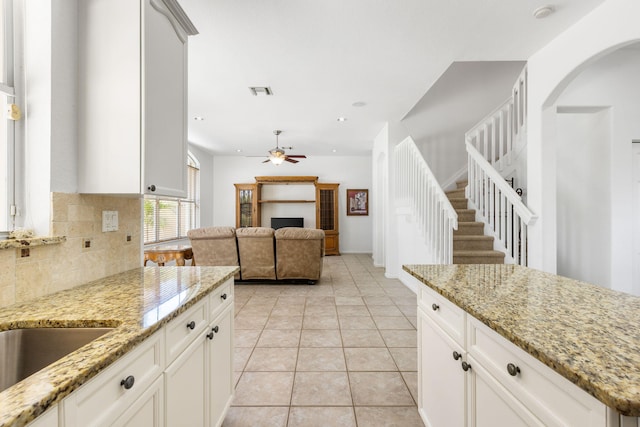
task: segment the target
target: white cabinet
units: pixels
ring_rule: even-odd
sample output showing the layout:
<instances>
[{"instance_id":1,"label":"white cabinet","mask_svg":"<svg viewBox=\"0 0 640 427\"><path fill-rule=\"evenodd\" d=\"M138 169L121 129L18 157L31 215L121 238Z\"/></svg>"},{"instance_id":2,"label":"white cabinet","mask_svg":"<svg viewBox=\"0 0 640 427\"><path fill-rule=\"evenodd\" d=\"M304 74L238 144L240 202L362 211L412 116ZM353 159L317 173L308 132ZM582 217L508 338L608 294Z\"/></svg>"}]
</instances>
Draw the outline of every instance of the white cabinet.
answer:
<instances>
[{"instance_id":1,"label":"white cabinet","mask_svg":"<svg viewBox=\"0 0 640 427\"><path fill-rule=\"evenodd\" d=\"M421 286L418 302L418 352L419 358L418 371L418 408L427 427L456 426L486 427L515 426L558 426L575 425L590 427L613 425L606 420L609 415L605 405L489 328L429 288Z\"/></svg>"},{"instance_id":2,"label":"white cabinet","mask_svg":"<svg viewBox=\"0 0 640 427\"><path fill-rule=\"evenodd\" d=\"M58 427L58 417L59 415L58 410L58 406L54 406L54 407L48 410L37 418L28 424L28 427Z\"/></svg>"},{"instance_id":3,"label":"white cabinet","mask_svg":"<svg viewBox=\"0 0 640 427\"><path fill-rule=\"evenodd\" d=\"M145 193L180 197L186 195L187 179L186 169L187 147L187 36L198 33L175 0L84 0L78 3L79 88L78 92L79 114L79 193L141 194Z\"/></svg>"},{"instance_id":4,"label":"white cabinet","mask_svg":"<svg viewBox=\"0 0 640 427\"><path fill-rule=\"evenodd\" d=\"M233 304L227 304L221 314L211 324L211 330L214 334L211 344L208 350L210 396L209 426L220 426L231 403L234 389L233 380L233 370L229 368L233 363Z\"/></svg>"}]
</instances>

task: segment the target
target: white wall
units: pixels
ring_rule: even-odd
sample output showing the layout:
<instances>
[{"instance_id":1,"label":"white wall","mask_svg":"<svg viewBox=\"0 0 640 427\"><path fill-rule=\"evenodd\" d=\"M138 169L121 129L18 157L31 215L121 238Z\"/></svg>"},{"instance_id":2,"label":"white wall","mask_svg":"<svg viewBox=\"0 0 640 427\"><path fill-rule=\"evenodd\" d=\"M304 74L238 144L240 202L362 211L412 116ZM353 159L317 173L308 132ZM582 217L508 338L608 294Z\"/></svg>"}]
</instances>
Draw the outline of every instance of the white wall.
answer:
<instances>
[{"instance_id":1,"label":"white wall","mask_svg":"<svg viewBox=\"0 0 640 427\"><path fill-rule=\"evenodd\" d=\"M553 273L556 272L557 247L556 242L556 151L555 102L558 96L577 74L599 58L627 44L640 40L640 26L632 25L629 20L631 16L640 16L640 3L636 0L607 0L531 57L528 62L528 103L527 204L540 217L529 229L529 266Z\"/></svg>"},{"instance_id":2,"label":"white wall","mask_svg":"<svg viewBox=\"0 0 640 427\"><path fill-rule=\"evenodd\" d=\"M255 183L255 176L317 176L320 183L339 183L339 213L340 251L344 253L372 253L372 233L373 215L371 205L376 196L372 191L372 161L370 156L313 156L302 160L297 164L286 163L277 167L269 163L261 163L263 159L232 156L214 156L213 169L213 225L235 226L235 190L234 183ZM346 189L369 189L370 214L366 216L346 216ZM305 226L309 226L305 220Z\"/></svg>"},{"instance_id":3,"label":"white wall","mask_svg":"<svg viewBox=\"0 0 640 427\"><path fill-rule=\"evenodd\" d=\"M188 150L196 157L200 164L200 227L206 227L213 226L213 196L213 155L199 147L189 143Z\"/></svg>"},{"instance_id":4,"label":"white wall","mask_svg":"<svg viewBox=\"0 0 640 427\"><path fill-rule=\"evenodd\" d=\"M597 111L572 109L563 111L557 118L557 228L558 232L557 245L558 249L557 273L561 275L611 288L611 197L610 193L611 177L610 158L611 132L610 109L604 108Z\"/></svg>"},{"instance_id":5,"label":"white wall","mask_svg":"<svg viewBox=\"0 0 640 427\"><path fill-rule=\"evenodd\" d=\"M590 187L605 186L601 191L607 193L606 211L599 212L599 203L594 200L582 206L590 209L593 216L601 217L610 241L610 249L605 255L607 259L602 261L603 266L610 265L610 272L604 278L595 272L585 280L624 291L640 294L640 282L632 287L633 255L633 209L632 202L633 198L632 139L640 139L640 86L637 81L640 74L640 43L632 47L623 48L600 59L586 68L567 86L556 102L561 111L582 111L582 116L589 116L592 109L611 107L610 133L606 135L607 143L604 147L600 145L586 146L589 136L586 127L577 125L568 131L562 124L564 115L559 115L557 145L562 144L565 138L575 137L576 149L574 159L568 164L558 159L558 186L561 180L560 172L569 170L584 156L587 149L590 153L586 154L594 163L585 179L590 179L584 185ZM594 193L597 199L603 196ZM558 203L563 199L558 194ZM562 251L559 241L558 252ZM587 124L595 124L591 119ZM592 129L596 134L599 129Z\"/></svg>"}]
</instances>

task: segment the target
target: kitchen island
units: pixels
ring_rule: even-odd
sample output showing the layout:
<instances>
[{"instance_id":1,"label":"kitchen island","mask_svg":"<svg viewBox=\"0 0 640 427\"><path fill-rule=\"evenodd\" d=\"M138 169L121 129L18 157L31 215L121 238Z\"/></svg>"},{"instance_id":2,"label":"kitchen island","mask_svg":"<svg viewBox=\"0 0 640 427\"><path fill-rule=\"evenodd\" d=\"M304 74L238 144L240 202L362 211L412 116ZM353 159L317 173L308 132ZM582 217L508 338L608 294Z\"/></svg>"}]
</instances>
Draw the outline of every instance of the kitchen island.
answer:
<instances>
[{"instance_id":1,"label":"kitchen island","mask_svg":"<svg viewBox=\"0 0 640 427\"><path fill-rule=\"evenodd\" d=\"M208 332L207 326L221 316L226 314L228 329L232 329L233 276L238 271L238 267L143 267L104 278L75 288L0 309L0 330L47 327L111 327L115 329L0 393L0 426L14 426L25 425L49 409L54 408L86 383L144 345L145 341L156 341L152 354L159 366L159 372L149 380L162 381L162 370L170 366L171 358L184 351L189 342L170 329L174 323L181 322L182 316L201 313L197 323L189 321L186 328L178 327L179 334L194 333L194 339ZM70 417L76 410L70 406L65 411ZM67 422L60 415L61 425L74 424ZM232 330L223 331L226 337L232 336ZM144 386L144 379L138 379L138 387ZM163 351L166 331L167 351ZM119 410L123 403L119 402L113 407ZM100 413L93 413L94 419L99 419ZM170 347L172 340L179 343ZM59 416L51 416L56 422ZM102 402L104 408L108 403Z\"/></svg>"},{"instance_id":2,"label":"kitchen island","mask_svg":"<svg viewBox=\"0 0 640 427\"><path fill-rule=\"evenodd\" d=\"M459 421L463 425L474 419L475 425L482 425L478 418L491 416L480 406L485 407L495 400L500 402L494 412L500 413L503 420L513 415L513 424L577 425L573 415L583 412L585 425L637 425L637 420L619 416L636 417L640 415L640 298L582 282L515 265L407 265L402 268L418 280L419 322L419 378L421 414L423 418L438 417L436 404L428 399L439 399L430 394L430 369L436 341L443 343L442 363L456 362L456 367L452 384L458 381L464 414ZM574 402L571 396L577 396L579 403Z\"/></svg>"}]
</instances>

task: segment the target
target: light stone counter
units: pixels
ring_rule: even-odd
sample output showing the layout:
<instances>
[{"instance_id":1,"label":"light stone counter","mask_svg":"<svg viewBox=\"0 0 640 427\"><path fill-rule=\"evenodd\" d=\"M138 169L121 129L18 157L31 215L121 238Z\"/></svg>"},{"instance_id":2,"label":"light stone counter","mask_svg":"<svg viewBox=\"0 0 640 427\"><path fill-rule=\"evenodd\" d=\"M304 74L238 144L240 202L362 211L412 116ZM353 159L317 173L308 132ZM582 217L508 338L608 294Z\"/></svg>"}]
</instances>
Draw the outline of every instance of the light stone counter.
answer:
<instances>
[{"instance_id":1,"label":"light stone counter","mask_svg":"<svg viewBox=\"0 0 640 427\"><path fill-rule=\"evenodd\" d=\"M406 265L403 269L486 325L607 405L628 416L640 416L640 298L582 282L514 265Z\"/></svg>"},{"instance_id":2,"label":"light stone counter","mask_svg":"<svg viewBox=\"0 0 640 427\"><path fill-rule=\"evenodd\" d=\"M62 399L162 327L166 323L206 296L238 271L238 267L144 267L107 277L76 288L0 309L0 330L40 327L115 327L115 329L24 380L0 393L0 426L18 426L26 424Z\"/></svg>"}]
</instances>

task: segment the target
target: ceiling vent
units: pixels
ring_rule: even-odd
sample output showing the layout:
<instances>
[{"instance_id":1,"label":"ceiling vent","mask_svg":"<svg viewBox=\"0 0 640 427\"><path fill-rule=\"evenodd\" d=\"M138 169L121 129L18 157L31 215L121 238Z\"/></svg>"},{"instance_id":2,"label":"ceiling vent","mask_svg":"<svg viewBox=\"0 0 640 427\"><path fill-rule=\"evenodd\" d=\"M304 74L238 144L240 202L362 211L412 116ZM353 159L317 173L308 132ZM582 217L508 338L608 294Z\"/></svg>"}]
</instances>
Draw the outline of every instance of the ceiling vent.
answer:
<instances>
[{"instance_id":1,"label":"ceiling vent","mask_svg":"<svg viewBox=\"0 0 640 427\"><path fill-rule=\"evenodd\" d=\"M273 93L270 87L249 87L249 88L251 92L254 96L262 95L260 96L269 96L273 95Z\"/></svg>"}]
</instances>

